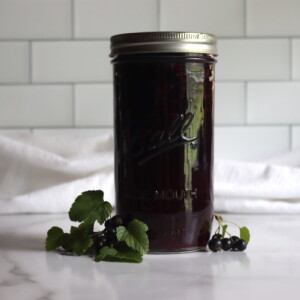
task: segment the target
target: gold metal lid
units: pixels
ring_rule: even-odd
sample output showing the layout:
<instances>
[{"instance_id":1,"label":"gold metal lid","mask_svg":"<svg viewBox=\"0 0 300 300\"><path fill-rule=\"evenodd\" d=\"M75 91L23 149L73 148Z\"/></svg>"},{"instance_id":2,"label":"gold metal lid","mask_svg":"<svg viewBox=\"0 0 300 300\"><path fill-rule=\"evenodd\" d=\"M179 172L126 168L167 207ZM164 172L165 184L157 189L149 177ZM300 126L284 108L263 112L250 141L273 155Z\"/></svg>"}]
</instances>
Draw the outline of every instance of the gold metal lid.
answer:
<instances>
[{"instance_id":1,"label":"gold metal lid","mask_svg":"<svg viewBox=\"0 0 300 300\"><path fill-rule=\"evenodd\" d=\"M111 37L111 51L110 56L113 57L120 54L147 53L195 53L217 55L217 50L216 46L217 40L215 36L210 34L202 33L178 32L165 32L146 32L130 33L115 35Z\"/></svg>"}]
</instances>

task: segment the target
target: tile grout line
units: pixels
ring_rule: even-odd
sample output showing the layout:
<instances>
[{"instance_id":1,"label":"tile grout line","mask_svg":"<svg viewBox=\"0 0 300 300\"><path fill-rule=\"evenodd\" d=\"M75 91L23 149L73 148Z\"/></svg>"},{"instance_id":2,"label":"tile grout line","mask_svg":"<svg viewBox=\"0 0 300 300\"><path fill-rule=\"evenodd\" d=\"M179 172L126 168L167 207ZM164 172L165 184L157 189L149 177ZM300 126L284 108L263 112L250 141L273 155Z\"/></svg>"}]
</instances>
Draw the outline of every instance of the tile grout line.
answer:
<instances>
[{"instance_id":1,"label":"tile grout line","mask_svg":"<svg viewBox=\"0 0 300 300\"><path fill-rule=\"evenodd\" d=\"M43 126L37 126L33 127L29 126L0 126L0 131L3 130L23 130L49 129L111 129L114 127L109 125L105 126L85 126L73 127L68 125L62 126L50 125L47 125ZM250 128L271 128L275 127L284 128L289 128L290 126L291 130L293 126L300 126L300 123L296 123L292 125L290 124L249 124L246 126L243 124L232 124L218 123L220 124L215 124L214 127L219 128L243 128L241 129ZM291 132L292 134L292 129Z\"/></svg>"},{"instance_id":2,"label":"tile grout line","mask_svg":"<svg viewBox=\"0 0 300 300\"><path fill-rule=\"evenodd\" d=\"M28 37L30 38L13 38L11 39L7 38L1 39L0 37L0 43L11 42L26 42L30 40L30 41L35 42L68 42L73 41L73 39L69 37L63 38L32 38ZM76 38L76 41L83 42L109 42L109 37L93 37L85 38L79 37L81 38Z\"/></svg>"},{"instance_id":3,"label":"tile grout line","mask_svg":"<svg viewBox=\"0 0 300 300\"><path fill-rule=\"evenodd\" d=\"M249 79L241 80L235 79L229 80L231 79L219 79L215 81L218 83L245 83L243 82L252 83L286 83L290 82L290 79L260 79L262 80ZM300 82L300 79L296 80L292 80L295 82Z\"/></svg>"},{"instance_id":4,"label":"tile grout line","mask_svg":"<svg viewBox=\"0 0 300 300\"><path fill-rule=\"evenodd\" d=\"M73 84L71 85L71 89L72 105L72 127L75 128L76 118L76 101L75 97L76 99L75 88L75 84Z\"/></svg>"},{"instance_id":5,"label":"tile grout line","mask_svg":"<svg viewBox=\"0 0 300 300\"><path fill-rule=\"evenodd\" d=\"M242 83L256 83L267 84L272 83L270 84L281 83L288 83L290 82L299 84L300 80L291 80L287 79L281 80L278 79L274 80L254 80L248 79L250 80L216 80L216 84L223 83L221 84ZM104 80L102 81L80 81L76 82L72 81L58 82L32 82L32 85L40 86L43 85L47 86L58 85L66 85L79 84L92 85L96 84L101 85L108 84L112 84L112 80ZM0 82L0 87L4 86L26 86L29 84L26 82Z\"/></svg>"},{"instance_id":6,"label":"tile grout line","mask_svg":"<svg viewBox=\"0 0 300 300\"><path fill-rule=\"evenodd\" d=\"M245 82L244 85L244 94L245 92L244 99L244 123L247 127L248 125L248 94L247 96L248 88L248 82Z\"/></svg>"},{"instance_id":7,"label":"tile grout line","mask_svg":"<svg viewBox=\"0 0 300 300\"><path fill-rule=\"evenodd\" d=\"M221 123L216 123L215 126L218 127L241 127L245 128L258 127L270 127L268 128L274 127L287 128L290 126L300 126L300 123L295 123L291 125L292 124L284 123L250 123L246 124L240 123L235 124Z\"/></svg>"},{"instance_id":8,"label":"tile grout line","mask_svg":"<svg viewBox=\"0 0 300 300\"><path fill-rule=\"evenodd\" d=\"M289 38L289 78L291 82L292 80L292 76L293 78L292 74L293 64L292 65L293 57L293 43L292 38Z\"/></svg>"},{"instance_id":9,"label":"tile grout line","mask_svg":"<svg viewBox=\"0 0 300 300\"><path fill-rule=\"evenodd\" d=\"M32 42L33 41L29 40L28 49L29 53L28 58L28 68L29 82L27 83L31 84L33 83L33 79L32 68L33 68L32 63L33 62L32 57Z\"/></svg>"},{"instance_id":10,"label":"tile grout line","mask_svg":"<svg viewBox=\"0 0 300 300\"><path fill-rule=\"evenodd\" d=\"M244 8L243 12L244 18L244 38L248 37L247 36L247 0L244 0Z\"/></svg>"},{"instance_id":11,"label":"tile grout line","mask_svg":"<svg viewBox=\"0 0 300 300\"><path fill-rule=\"evenodd\" d=\"M157 30L160 31L161 27L161 17L160 4L160 0L157 0Z\"/></svg>"},{"instance_id":12,"label":"tile grout line","mask_svg":"<svg viewBox=\"0 0 300 300\"><path fill-rule=\"evenodd\" d=\"M5 130L12 131L18 130L22 131L24 130L29 131L42 130L64 130L68 129L75 130L89 130L108 129L113 129L113 126L101 126L97 127L93 126L81 126L77 127L67 126L56 126L52 125L54 126L33 126L35 127L27 126L10 126L4 127L6 126L0 126L0 133Z\"/></svg>"},{"instance_id":13,"label":"tile grout line","mask_svg":"<svg viewBox=\"0 0 300 300\"><path fill-rule=\"evenodd\" d=\"M74 40L75 38L75 5L74 0L71 0L71 40Z\"/></svg>"},{"instance_id":14,"label":"tile grout line","mask_svg":"<svg viewBox=\"0 0 300 300\"><path fill-rule=\"evenodd\" d=\"M12 39L6 38L0 38L0 43L11 42L26 42L30 39L30 41L35 42L45 42L43 43L52 42L68 42L72 41L85 42L108 42L110 41L109 37L91 37L83 38L85 37L72 38L68 37L64 38L58 38L60 37L56 38L11 38ZM246 36L240 35L242 36L220 36L219 35L218 40L250 40L248 41L255 40L280 40L299 39L300 35L290 36ZM75 36L75 31L74 34Z\"/></svg>"},{"instance_id":15,"label":"tile grout line","mask_svg":"<svg viewBox=\"0 0 300 300\"><path fill-rule=\"evenodd\" d=\"M112 81L92 81L88 82L80 81L78 82L32 82L31 86L65 86L75 84L93 85L95 84L99 85L103 85L112 84ZM28 86L29 84L30 83L24 82L25 83L15 82L16 83L11 82L9 83L0 83L0 87L13 86Z\"/></svg>"}]
</instances>

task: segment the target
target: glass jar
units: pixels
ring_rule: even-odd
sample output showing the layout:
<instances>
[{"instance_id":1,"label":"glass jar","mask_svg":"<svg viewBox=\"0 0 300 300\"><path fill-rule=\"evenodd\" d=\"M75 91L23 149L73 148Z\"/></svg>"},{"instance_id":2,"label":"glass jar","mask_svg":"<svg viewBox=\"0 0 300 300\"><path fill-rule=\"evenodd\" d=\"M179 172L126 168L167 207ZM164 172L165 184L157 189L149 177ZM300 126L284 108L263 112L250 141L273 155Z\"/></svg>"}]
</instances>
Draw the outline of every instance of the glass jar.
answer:
<instances>
[{"instance_id":1,"label":"glass jar","mask_svg":"<svg viewBox=\"0 0 300 300\"><path fill-rule=\"evenodd\" d=\"M213 35L197 33L175 32L147 32L123 34L111 37L111 51L114 79L114 109L116 212L129 220L136 217L149 225L150 253L195 251L205 249L209 240L213 215L213 135L214 67L216 60L216 39Z\"/></svg>"}]
</instances>

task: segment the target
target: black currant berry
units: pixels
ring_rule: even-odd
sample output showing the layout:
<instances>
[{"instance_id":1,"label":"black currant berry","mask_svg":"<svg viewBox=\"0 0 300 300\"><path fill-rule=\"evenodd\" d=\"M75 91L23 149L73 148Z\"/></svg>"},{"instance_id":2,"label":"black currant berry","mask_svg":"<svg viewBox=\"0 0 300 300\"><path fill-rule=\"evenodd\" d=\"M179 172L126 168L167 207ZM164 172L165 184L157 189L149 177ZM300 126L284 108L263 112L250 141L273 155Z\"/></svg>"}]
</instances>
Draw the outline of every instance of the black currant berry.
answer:
<instances>
[{"instance_id":1,"label":"black currant berry","mask_svg":"<svg viewBox=\"0 0 300 300\"><path fill-rule=\"evenodd\" d=\"M119 215L115 215L115 216L111 218L111 226L113 227L117 227L122 225L123 224L123 220L121 216Z\"/></svg>"},{"instance_id":2,"label":"black currant berry","mask_svg":"<svg viewBox=\"0 0 300 300\"><path fill-rule=\"evenodd\" d=\"M221 239L214 238L210 240L208 244L210 250L214 252L221 251L222 247L222 243Z\"/></svg>"},{"instance_id":3,"label":"black currant berry","mask_svg":"<svg viewBox=\"0 0 300 300\"><path fill-rule=\"evenodd\" d=\"M232 250L236 250L237 243L239 242L240 238L236 236L231 236L230 239L232 242Z\"/></svg>"},{"instance_id":4,"label":"black currant berry","mask_svg":"<svg viewBox=\"0 0 300 300\"><path fill-rule=\"evenodd\" d=\"M112 227L111 224L111 219L107 219L104 224L105 228Z\"/></svg>"},{"instance_id":5,"label":"black currant berry","mask_svg":"<svg viewBox=\"0 0 300 300\"><path fill-rule=\"evenodd\" d=\"M227 251L231 249L232 247L232 241L228 238L223 238L222 241L222 249L225 251Z\"/></svg>"},{"instance_id":6,"label":"black currant berry","mask_svg":"<svg viewBox=\"0 0 300 300\"><path fill-rule=\"evenodd\" d=\"M108 227L104 230L104 234L105 233L107 237L116 236L116 228L112 227Z\"/></svg>"},{"instance_id":7,"label":"black currant berry","mask_svg":"<svg viewBox=\"0 0 300 300\"><path fill-rule=\"evenodd\" d=\"M222 237L222 235L220 234L214 234L212 237L212 239L216 239L214 238L218 239L221 239Z\"/></svg>"},{"instance_id":8,"label":"black currant berry","mask_svg":"<svg viewBox=\"0 0 300 300\"><path fill-rule=\"evenodd\" d=\"M107 240L106 236L105 235L101 235L97 237L96 240L96 245L100 247L100 248L104 246L106 244Z\"/></svg>"},{"instance_id":9,"label":"black currant berry","mask_svg":"<svg viewBox=\"0 0 300 300\"><path fill-rule=\"evenodd\" d=\"M112 248L112 247L116 247L118 243L118 241L116 237L110 237L112 238L108 238L107 241L107 245Z\"/></svg>"},{"instance_id":10,"label":"black currant berry","mask_svg":"<svg viewBox=\"0 0 300 300\"><path fill-rule=\"evenodd\" d=\"M245 240L241 239L237 242L236 246L237 250L242 251L243 251L247 248L247 244Z\"/></svg>"}]
</instances>

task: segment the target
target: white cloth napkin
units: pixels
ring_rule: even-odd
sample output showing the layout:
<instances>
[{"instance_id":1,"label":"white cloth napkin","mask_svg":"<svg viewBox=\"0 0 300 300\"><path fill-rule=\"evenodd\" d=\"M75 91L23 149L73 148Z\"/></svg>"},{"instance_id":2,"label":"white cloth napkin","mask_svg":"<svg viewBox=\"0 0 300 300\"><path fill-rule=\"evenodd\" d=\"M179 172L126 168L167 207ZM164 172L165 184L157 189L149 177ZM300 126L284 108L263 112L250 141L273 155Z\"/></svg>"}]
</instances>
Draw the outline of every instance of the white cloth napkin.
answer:
<instances>
[{"instance_id":1,"label":"white cloth napkin","mask_svg":"<svg viewBox=\"0 0 300 300\"><path fill-rule=\"evenodd\" d=\"M113 139L111 134L94 135L86 134L69 134L47 135L20 134L13 137L0 136L0 213L4 214L11 213L56 213L68 211L75 198L84 191L89 190L102 189L105 194L105 200L114 203L113 151Z\"/></svg>"},{"instance_id":2,"label":"white cloth napkin","mask_svg":"<svg viewBox=\"0 0 300 300\"><path fill-rule=\"evenodd\" d=\"M105 199L114 204L113 149L113 138L111 134L29 134L24 133L10 136L0 135L0 213L52 213L67 212L77 195L86 190L101 189L105 192ZM267 161L257 162L215 161L214 175L215 210L234 213L300 213L300 152L292 152L287 154Z\"/></svg>"}]
</instances>

